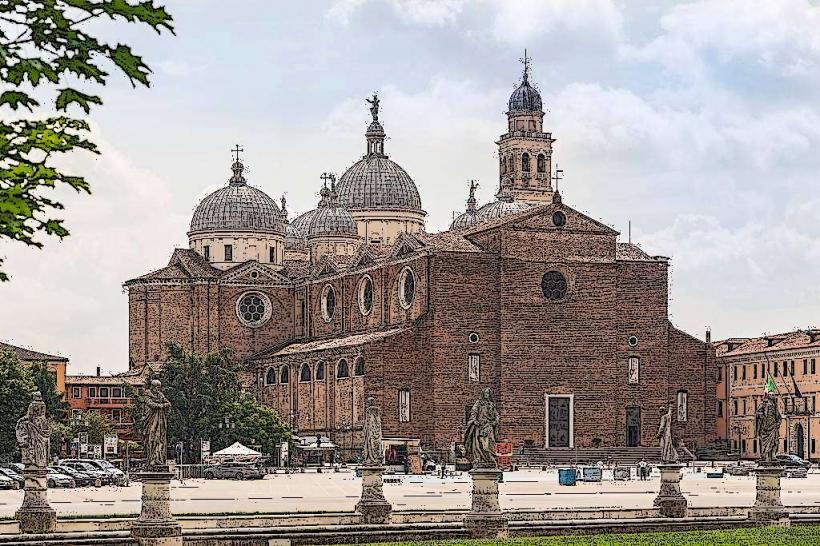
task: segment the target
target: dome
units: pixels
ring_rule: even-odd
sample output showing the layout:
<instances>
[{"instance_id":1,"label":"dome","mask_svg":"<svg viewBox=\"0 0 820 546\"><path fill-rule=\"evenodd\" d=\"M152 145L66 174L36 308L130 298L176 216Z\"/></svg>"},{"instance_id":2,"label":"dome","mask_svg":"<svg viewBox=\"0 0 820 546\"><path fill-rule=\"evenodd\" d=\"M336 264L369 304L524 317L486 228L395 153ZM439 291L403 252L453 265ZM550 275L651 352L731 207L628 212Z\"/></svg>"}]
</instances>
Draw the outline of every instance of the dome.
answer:
<instances>
[{"instance_id":1,"label":"dome","mask_svg":"<svg viewBox=\"0 0 820 546\"><path fill-rule=\"evenodd\" d=\"M454 230L463 229L474 225L479 222L477 211L466 211L455 218L452 223L450 229Z\"/></svg>"},{"instance_id":2,"label":"dome","mask_svg":"<svg viewBox=\"0 0 820 546\"><path fill-rule=\"evenodd\" d=\"M297 227L292 223L289 223L286 229L285 248L289 250L302 250L306 248L306 236L305 231Z\"/></svg>"},{"instance_id":3,"label":"dome","mask_svg":"<svg viewBox=\"0 0 820 546\"><path fill-rule=\"evenodd\" d=\"M521 201L500 199L484 205L478 209L476 214L477 218L477 222L481 222L498 218L523 211L530 208L530 205Z\"/></svg>"},{"instance_id":4,"label":"dome","mask_svg":"<svg viewBox=\"0 0 820 546\"><path fill-rule=\"evenodd\" d=\"M418 190L412 179L399 165L383 155L370 154L349 168L341 177L338 187L339 203L349 210L366 209L407 209L421 211L421 202Z\"/></svg>"},{"instance_id":5,"label":"dome","mask_svg":"<svg viewBox=\"0 0 820 546\"><path fill-rule=\"evenodd\" d=\"M318 209L313 209L302 214L292 220L289 225L289 231L300 232L303 234L306 234L311 221Z\"/></svg>"},{"instance_id":6,"label":"dome","mask_svg":"<svg viewBox=\"0 0 820 546\"><path fill-rule=\"evenodd\" d=\"M285 227L280 210L275 201L261 190L247 185L242 173L244 166L237 160L232 166L234 173L228 186L219 189L205 197L198 205L193 215L190 226L190 233L226 231L245 231L271 233L285 235Z\"/></svg>"},{"instance_id":7,"label":"dome","mask_svg":"<svg viewBox=\"0 0 820 546\"><path fill-rule=\"evenodd\" d=\"M312 237L324 235L358 236L358 232L356 224L349 212L343 208L337 205L329 205L319 208L313 216L307 231L307 236Z\"/></svg>"},{"instance_id":8,"label":"dome","mask_svg":"<svg viewBox=\"0 0 820 546\"><path fill-rule=\"evenodd\" d=\"M542 112L542 100L539 92L529 84L528 80L525 73L525 78L516 90L511 94L508 104L508 108L509 112Z\"/></svg>"}]
</instances>

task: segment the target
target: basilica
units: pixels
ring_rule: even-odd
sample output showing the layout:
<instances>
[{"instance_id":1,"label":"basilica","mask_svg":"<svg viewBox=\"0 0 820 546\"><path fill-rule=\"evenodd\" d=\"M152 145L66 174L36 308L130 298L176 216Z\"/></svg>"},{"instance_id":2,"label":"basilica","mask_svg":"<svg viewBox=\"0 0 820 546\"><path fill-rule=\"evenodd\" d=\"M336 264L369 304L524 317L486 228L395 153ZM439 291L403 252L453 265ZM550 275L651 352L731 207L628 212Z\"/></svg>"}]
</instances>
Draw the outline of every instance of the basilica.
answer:
<instances>
[{"instance_id":1,"label":"basilica","mask_svg":"<svg viewBox=\"0 0 820 546\"><path fill-rule=\"evenodd\" d=\"M448 231L429 234L421 197L411 176L386 153L385 140L377 95L369 100L371 121L365 133L365 154L338 178L324 174L317 208L291 219L284 203L248 183L238 149L227 184L201 200L190 223L189 248L177 248L166 266L125 282L129 303L130 368L162 364L169 340L202 354L228 346L243 363L247 388L276 410L301 435L327 436L338 444L358 445L366 396L373 395L382 409L384 436L414 440L427 450L443 450L462 437L466 408L483 388L491 387L502 417L500 435L515 445L553 449L652 446L663 408L673 405L674 436L695 447L714 439L716 398L713 347L673 327L668 318L668 258L648 255L635 244L618 242L618 232L567 205L553 185L553 135L545 129L542 100L525 64L523 76L508 101L506 126L498 141L498 190L494 200L480 206L471 187L464 212L454 219Z\"/></svg>"}]
</instances>

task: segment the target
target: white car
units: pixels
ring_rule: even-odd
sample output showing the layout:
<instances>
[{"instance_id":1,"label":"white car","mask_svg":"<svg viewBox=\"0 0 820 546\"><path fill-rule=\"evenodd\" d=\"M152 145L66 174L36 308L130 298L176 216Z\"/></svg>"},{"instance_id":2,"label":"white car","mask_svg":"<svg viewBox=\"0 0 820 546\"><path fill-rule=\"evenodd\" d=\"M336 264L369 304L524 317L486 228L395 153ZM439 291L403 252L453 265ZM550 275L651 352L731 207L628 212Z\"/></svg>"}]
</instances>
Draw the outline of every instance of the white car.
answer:
<instances>
[{"instance_id":1,"label":"white car","mask_svg":"<svg viewBox=\"0 0 820 546\"><path fill-rule=\"evenodd\" d=\"M0 489L17 489L18 485L16 481L4 475L0 475Z\"/></svg>"}]
</instances>

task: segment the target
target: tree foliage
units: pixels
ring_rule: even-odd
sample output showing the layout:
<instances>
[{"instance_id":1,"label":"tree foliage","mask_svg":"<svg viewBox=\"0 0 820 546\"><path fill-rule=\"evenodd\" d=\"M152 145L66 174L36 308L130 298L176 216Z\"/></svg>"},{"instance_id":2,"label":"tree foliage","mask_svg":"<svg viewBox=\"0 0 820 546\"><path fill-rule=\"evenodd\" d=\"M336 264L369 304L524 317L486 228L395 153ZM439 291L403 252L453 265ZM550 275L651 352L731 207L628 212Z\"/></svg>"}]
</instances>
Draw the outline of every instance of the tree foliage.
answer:
<instances>
[{"instance_id":1,"label":"tree foliage","mask_svg":"<svg viewBox=\"0 0 820 546\"><path fill-rule=\"evenodd\" d=\"M10 351L0 349L0 416L0 458L7 460L15 456L17 451L17 444L15 430L17 420L25 413L36 387L29 370L24 366L16 355Z\"/></svg>"},{"instance_id":2,"label":"tree foliage","mask_svg":"<svg viewBox=\"0 0 820 546\"><path fill-rule=\"evenodd\" d=\"M36 363L31 366L30 370L31 376L36 388L42 395L43 400L46 406L46 413L50 418L59 422L65 422L68 414L69 406L62 393L57 391L57 386L55 377L48 369L46 365L42 363Z\"/></svg>"},{"instance_id":3,"label":"tree foliage","mask_svg":"<svg viewBox=\"0 0 820 546\"><path fill-rule=\"evenodd\" d=\"M227 349L203 355L185 351L176 345L170 343L168 359L158 377L162 384L162 391L172 404L168 419L168 433L169 447L182 441L185 462L198 462L200 440L209 438L216 449L237 441L247 444L261 445L264 451L271 453L276 443L290 438L290 432L274 410L263 405L242 389L239 364L233 360L231 351ZM137 395L138 403L134 410L135 422L142 417L143 411Z\"/></svg>"},{"instance_id":4,"label":"tree foliage","mask_svg":"<svg viewBox=\"0 0 820 546\"><path fill-rule=\"evenodd\" d=\"M93 20L106 19L146 25L160 34L164 29L173 33L172 18L163 7L155 6L153 0L139 2L132 0L2 0L0 4L0 81L4 82L0 97L0 236L39 248L43 246L37 235L43 234L62 238L70 234L62 220L52 215L64 208L61 203L49 197L47 192L61 186L67 186L79 192L91 193L89 185L83 176L62 171L54 162L56 156L78 150L99 153L96 147L86 136L89 130L87 122L67 116L69 108L78 108L88 115L93 105L102 105L102 99L87 88L106 85L111 68L127 77L133 86L149 86L150 69L128 45L108 43L89 32L88 23ZM9 110L34 113L41 107L42 96L52 97L44 108L66 114L39 119L9 119ZM0 269L0 281L9 279Z\"/></svg>"}]
</instances>

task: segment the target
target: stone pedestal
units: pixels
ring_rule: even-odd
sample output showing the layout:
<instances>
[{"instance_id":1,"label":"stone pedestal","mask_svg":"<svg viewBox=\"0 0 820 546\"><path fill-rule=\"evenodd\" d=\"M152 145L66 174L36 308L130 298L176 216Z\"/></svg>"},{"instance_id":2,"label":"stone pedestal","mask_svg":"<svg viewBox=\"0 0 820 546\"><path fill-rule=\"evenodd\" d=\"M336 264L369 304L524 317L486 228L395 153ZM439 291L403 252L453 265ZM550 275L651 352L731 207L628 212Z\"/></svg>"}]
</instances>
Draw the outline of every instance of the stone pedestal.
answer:
<instances>
[{"instance_id":1,"label":"stone pedestal","mask_svg":"<svg viewBox=\"0 0 820 546\"><path fill-rule=\"evenodd\" d=\"M781 501L781 487L780 480L784 467L775 465L762 463L755 468L756 478L756 500L749 514L749 519L754 521L763 522L771 522L779 520L787 516Z\"/></svg>"},{"instance_id":2,"label":"stone pedestal","mask_svg":"<svg viewBox=\"0 0 820 546\"><path fill-rule=\"evenodd\" d=\"M141 546L182 546L181 525L171 516L170 503L170 482L174 474L167 471L167 467L161 471L142 472L138 474L142 484L142 498L141 513L132 525L131 533L132 537L136 538Z\"/></svg>"},{"instance_id":3,"label":"stone pedestal","mask_svg":"<svg viewBox=\"0 0 820 546\"><path fill-rule=\"evenodd\" d=\"M378 524L385 523L389 523L390 515L392 511L392 507L386 500L383 493L383 483L382 474L385 467L379 466L365 466L361 468L363 480L362 485L362 495L360 501L356 504L355 511L361 514L363 523L373 523Z\"/></svg>"},{"instance_id":4,"label":"stone pedestal","mask_svg":"<svg viewBox=\"0 0 820 546\"><path fill-rule=\"evenodd\" d=\"M475 469L469 472L472 478L472 504L470 513L465 516L464 525L473 538L502 538L507 536L508 520L499 507L498 482L502 472L498 469Z\"/></svg>"},{"instance_id":5,"label":"stone pedestal","mask_svg":"<svg viewBox=\"0 0 820 546\"><path fill-rule=\"evenodd\" d=\"M19 522L20 532L26 534L34 534L51 533L56 530L56 511L49 506L47 495L47 468L32 468L26 467L23 473L25 478L25 487L24 498L20 509L16 512L15 517Z\"/></svg>"},{"instance_id":6,"label":"stone pedestal","mask_svg":"<svg viewBox=\"0 0 820 546\"><path fill-rule=\"evenodd\" d=\"M654 501L654 505L659 507L661 517L678 518L686 517L687 509L687 499L681 494L680 485L681 476L680 471L683 465L677 464L661 464L659 467L661 474L661 483L658 495Z\"/></svg>"}]
</instances>

